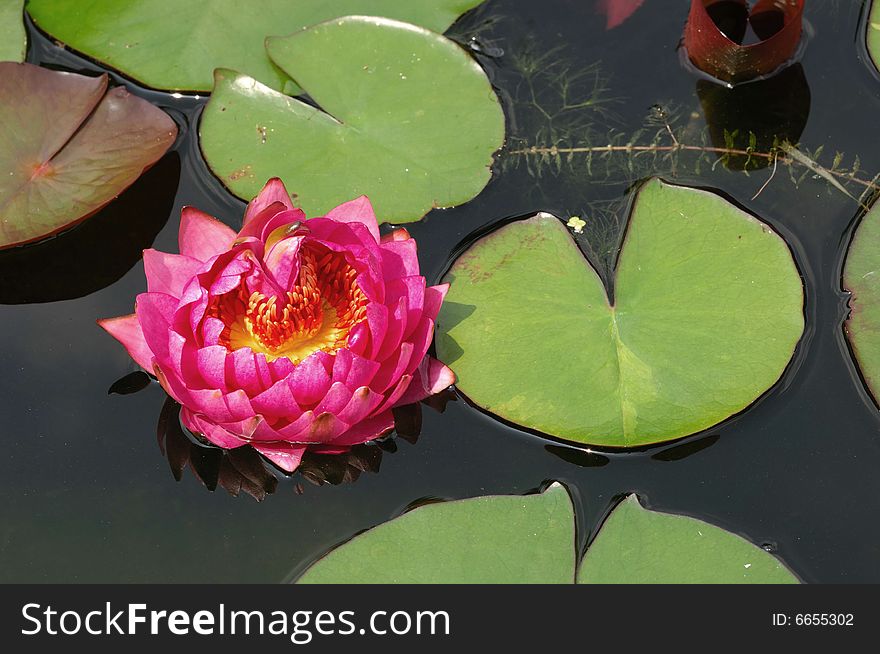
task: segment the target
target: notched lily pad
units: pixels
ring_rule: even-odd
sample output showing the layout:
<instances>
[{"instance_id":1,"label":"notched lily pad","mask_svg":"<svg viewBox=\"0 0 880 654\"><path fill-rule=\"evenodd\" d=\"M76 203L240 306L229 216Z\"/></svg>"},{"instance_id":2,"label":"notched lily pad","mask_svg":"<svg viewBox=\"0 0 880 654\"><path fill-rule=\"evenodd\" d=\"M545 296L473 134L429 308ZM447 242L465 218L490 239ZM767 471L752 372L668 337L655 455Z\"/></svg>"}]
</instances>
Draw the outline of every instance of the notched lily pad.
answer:
<instances>
[{"instance_id":1,"label":"notched lily pad","mask_svg":"<svg viewBox=\"0 0 880 654\"><path fill-rule=\"evenodd\" d=\"M27 9L39 27L70 47L106 64L147 86L164 90L211 91L213 69L227 67L242 71L273 88L294 94L300 91L285 74L273 65L262 48L267 35L288 34L323 21L354 13L374 15L403 20L440 32L444 31L462 14L478 5L482 0L240 0L105 0L97 3L78 0L29 0Z\"/></svg>"},{"instance_id":2,"label":"notched lily pad","mask_svg":"<svg viewBox=\"0 0 880 654\"><path fill-rule=\"evenodd\" d=\"M300 577L298 583L549 583L567 584L576 583L797 583L796 577L774 556L742 538L694 518L653 512L643 508L632 494L612 511L588 550L576 576L574 508L565 487L555 482L542 494L522 496L490 496L424 505L359 535L327 554Z\"/></svg>"},{"instance_id":3,"label":"notched lily pad","mask_svg":"<svg viewBox=\"0 0 880 654\"><path fill-rule=\"evenodd\" d=\"M787 244L770 227L713 193L649 181L637 196L614 273L612 298L559 220L547 213L506 225L476 242L454 263L445 279L452 284L437 321L437 353L458 375L457 387L477 404L506 420L570 441L608 447L635 447L672 440L704 430L745 409L777 382L788 364L804 329L803 285Z\"/></svg>"},{"instance_id":4,"label":"notched lily pad","mask_svg":"<svg viewBox=\"0 0 880 654\"><path fill-rule=\"evenodd\" d=\"M798 583L797 578L777 559L763 549L740 537L708 523L694 518L651 511L642 507L635 495L630 495L613 510L590 545L579 569L578 583L711 584L733 584L756 583L789 584Z\"/></svg>"},{"instance_id":5,"label":"notched lily pad","mask_svg":"<svg viewBox=\"0 0 880 654\"><path fill-rule=\"evenodd\" d=\"M171 118L148 102L131 95L122 86L108 90L108 76L92 77L49 70L28 64L0 62L0 172L0 248L35 241L64 230L92 214L117 196L162 156L174 141L178 130Z\"/></svg>"},{"instance_id":6,"label":"notched lily pad","mask_svg":"<svg viewBox=\"0 0 880 654\"><path fill-rule=\"evenodd\" d=\"M200 128L202 150L211 169L232 192L245 199L254 196L268 177L280 176L308 216L321 215L336 205L360 195L368 195L382 221L401 223L418 220L432 208L461 204L478 194L489 181L493 154L503 144L504 115L483 69L459 46L441 35L413 25L389 20L362 16L337 19L307 29L289 37L268 39L267 49L274 62L304 87L320 109L275 91L247 75L228 70L216 71L214 92L204 112Z\"/></svg>"},{"instance_id":7,"label":"notched lily pad","mask_svg":"<svg viewBox=\"0 0 880 654\"><path fill-rule=\"evenodd\" d=\"M875 204L859 223L848 252L843 274L843 287L852 294L849 302L851 310L845 324L845 330L851 349L866 385L877 403L880 396L880 204Z\"/></svg>"},{"instance_id":8,"label":"notched lily pad","mask_svg":"<svg viewBox=\"0 0 880 654\"><path fill-rule=\"evenodd\" d=\"M23 10L24 0L0 0L0 61L8 61L21 62L25 59L27 47L27 39L23 21Z\"/></svg>"},{"instance_id":9,"label":"notched lily pad","mask_svg":"<svg viewBox=\"0 0 880 654\"><path fill-rule=\"evenodd\" d=\"M427 504L360 535L331 552L305 572L299 583L573 583L575 570L575 535L573 507L566 490L556 483L542 494L522 496L491 496Z\"/></svg>"},{"instance_id":10,"label":"notched lily pad","mask_svg":"<svg viewBox=\"0 0 880 654\"><path fill-rule=\"evenodd\" d=\"M116 198L77 226L57 236L23 247L8 248L0 252L0 304L42 303L79 298L105 288L119 279L141 260L144 249L150 247L165 224L172 209L180 177L180 156L172 151L164 156Z\"/></svg>"}]
</instances>

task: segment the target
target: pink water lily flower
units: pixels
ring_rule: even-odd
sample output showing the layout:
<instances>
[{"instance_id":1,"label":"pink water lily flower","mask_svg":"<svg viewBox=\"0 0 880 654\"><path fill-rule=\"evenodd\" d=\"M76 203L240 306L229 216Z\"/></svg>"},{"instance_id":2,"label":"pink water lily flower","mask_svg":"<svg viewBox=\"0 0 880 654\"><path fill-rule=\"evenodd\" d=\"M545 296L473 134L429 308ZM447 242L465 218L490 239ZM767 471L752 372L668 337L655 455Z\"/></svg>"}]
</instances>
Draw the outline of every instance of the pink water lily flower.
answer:
<instances>
[{"instance_id":1,"label":"pink water lily flower","mask_svg":"<svg viewBox=\"0 0 880 654\"><path fill-rule=\"evenodd\" d=\"M182 405L181 416L186 427L223 449L250 445L285 471L296 469L305 451L337 453L382 435L393 428L392 408L417 401L448 387L455 379L451 370L426 354L432 339L434 322L449 285L429 286L419 272L415 241L402 229L381 238L374 213L366 196L347 202L322 217L309 218L293 207L282 181L273 178L248 206L240 233L191 206L183 209L179 237L180 255L146 250L143 255L148 291L137 297L134 314L99 321L100 325L123 344L135 362L156 376L167 393Z\"/></svg>"}]
</instances>

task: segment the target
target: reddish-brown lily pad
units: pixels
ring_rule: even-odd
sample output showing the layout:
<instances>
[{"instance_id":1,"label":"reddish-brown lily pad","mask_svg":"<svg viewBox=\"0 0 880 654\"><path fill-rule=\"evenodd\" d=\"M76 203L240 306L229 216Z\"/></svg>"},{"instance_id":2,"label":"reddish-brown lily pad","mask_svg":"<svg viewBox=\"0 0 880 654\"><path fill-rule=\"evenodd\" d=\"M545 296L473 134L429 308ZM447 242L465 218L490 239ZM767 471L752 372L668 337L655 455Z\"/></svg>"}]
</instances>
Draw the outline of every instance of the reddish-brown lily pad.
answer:
<instances>
[{"instance_id":1,"label":"reddish-brown lily pad","mask_svg":"<svg viewBox=\"0 0 880 654\"><path fill-rule=\"evenodd\" d=\"M804 0L758 0L751 8L747 0L693 0L684 36L684 44L690 59L698 68L721 80L732 83L744 81L772 73L793 57L801 38ZM754 42L748 43L750 37L754 37Z\"/></svg>"},{"instance_id":2,"label":"reddish-brown lily pad","mask_svg":"<svg viewBox=\"0 0 880 654\"><path fill-rule=\"evenodd\" d=\"M49 70L28 64L0 62L0 219L0 248L36 241L69 228L94 213L117 196L163 155L174 141L178 130L172 119L149 102L131 95L122 87L108 90L108 76L92 77Z\"/></svg>"}]
</instances>

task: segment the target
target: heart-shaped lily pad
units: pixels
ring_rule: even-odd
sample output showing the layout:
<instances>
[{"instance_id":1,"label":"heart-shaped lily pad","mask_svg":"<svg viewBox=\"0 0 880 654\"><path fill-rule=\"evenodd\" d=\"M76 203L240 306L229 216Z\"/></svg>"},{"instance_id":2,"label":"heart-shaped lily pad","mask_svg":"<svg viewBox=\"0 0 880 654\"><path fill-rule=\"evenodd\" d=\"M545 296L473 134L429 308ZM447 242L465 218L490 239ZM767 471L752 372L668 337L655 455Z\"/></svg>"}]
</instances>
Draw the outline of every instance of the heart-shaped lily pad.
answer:
<instances>
[{"instance_id":1,"label":"heart-shaped lily pad","mask_svg":"<svg viewBox=\"0 0 880 654\"><path fill-rule=\"evenodd\" d=\"M177 126L164 112L120 87L107 91L107 76L93 77L53 71L28 64L0 62L0 172L0 248L38 240L67 228L92 214L118 195L162 156L177 136Z\"/></svg>"},{"instance_id":2,"label":"heart-shaped lily pad","mask_svg":"<svg viewBox=\"0 0 880 654\"><path fill-rule=\"evenodd\" d=\"M491 496L425 505L366 532L330 552L306 571L297 583L555 583L559 584L582 583L798 583L794 575L769 553L736 535L694 518L647 511L632 494L614 509L591 544L576 578L575 527L571 498L557 482L541 494L524 496Z\"/></svg>"},{"instance_id":3,"label":"heart-shaped lily pad","mask_svg":"<svg viewBox=\"0 0 880 654\"><path fill-rule=\"evenodd\" d=\"M0 0L0 61L12 61L19 62L23 61L26 55L26 49L27 43L23 20L23 8L24 0Z\"/></svg>"},{"instance_id":4,"label":"heart-shaped lily pad","mask_svg":"<svg viewBox=\"0 0 880 654\"><path fill-rule=\"evenodd\" d=\"M148 102L131 95L122 86L107 91L108 76L92 77L49 70L28 64L0 62L0 177L0 248L37 240L69 227L90 215L117 196L163 155L176 138L177 128L171 118Z\"/></svg>"},{"instance_id":5,"label":"heart-shaped lily pad","mask_svg":"<svg viewBox=\"0 0 880 654\"><path fill-rule=\"evenodd\" d=\"M850 304L851 312L844 326L848 340L865 382L876 401L880 394L880 204L876 204L862 219L851 243L844 268L843 279L844 288L851 292Z\"/></svg>"},{"instance_id":6,"label":"heart-shaped lily pad","mask_svg":"<svg viewBox=\"0 0 880 654\"><path fill-rule=\"evenodd\" d=\"M215 68L232 68L243 72L278 90L284 89L293 94L300 91L267 57L262 43L267 36L288 34L317 23L354 13L381 16L407 21L442 33L462 14L478 5L482 0L241 0L105 0L97 3L78 0L28 0L28 11L39 27L70 47L104 63L150 87L166 90L210 91L213 84L212 74Z\"/></svg>"},{"instance_id":7,"label":"heart-shaped lily pad","mask_svg":"<svg viewBox=\"0 0 880 654\"><path fill-rule=\"evenodd\" d=\"M430 504L411 511L398 518L366 532L334 550L305 573L297 583L572 583L575 575L575 529L573 508L566 490L558 483L542 494L522 496L492 496Z\"/></svg>"},{"instance_id":8,"label":"heart-shaped lily pad","mask_svg":"<svg viewBox=\"0 0 880 654\"><path fill-rule=\"evenodd\" d=\"M635 495L630 495L614 509L589 547L578 572L578 583L606 584L610 583L725 584L760 583L787 584L798 583L797 578L777 559L763 549L740 537L708 523L694 518L651 511L642 507Z\"/></svg>"},{"instance_id":9,"label":"heart-shaped lily pad","mask_svg":"<svg viewBox=\"0 0 880 654\"><path fill-rule=\"evenodd\" d=\"M338 204L360 195L368 195L382 221L400 223L418 220L433 207L456 205L473 198L488 183L493 152L503 145L504 115L484 71L462 48L439 34L401 22L367 17L346 17L314 26L289 37L268 40L267 49L275 62L305 88L321 109L273 91L250 77L227 70L217 70L215 89L203 115L200 130L202 149L212 171L240 198L254 197L266 179L280 176L308 216L321 215Z\"/></svg>"},{"instance_id":10,"label":"heart-shaped lily pad","mask_svg":"<svg viewBox=\"0 0 880 654\"><path fill-rule=\"evenodd\" d=\"M643 186L636 199L616 267L611 301L597 272L589 265L560 221L548 214L508 224L476 242L454 263L446 278L452 285L437 321L437 355L456 371L459 389L487 410L517 424L572 441L610 447L632 447L672 440L708 428L748 407L781 377L803 332L803 285L787 245L770 227L711 192L668 185L654 179Z\"/></svg>"}]
</instances>

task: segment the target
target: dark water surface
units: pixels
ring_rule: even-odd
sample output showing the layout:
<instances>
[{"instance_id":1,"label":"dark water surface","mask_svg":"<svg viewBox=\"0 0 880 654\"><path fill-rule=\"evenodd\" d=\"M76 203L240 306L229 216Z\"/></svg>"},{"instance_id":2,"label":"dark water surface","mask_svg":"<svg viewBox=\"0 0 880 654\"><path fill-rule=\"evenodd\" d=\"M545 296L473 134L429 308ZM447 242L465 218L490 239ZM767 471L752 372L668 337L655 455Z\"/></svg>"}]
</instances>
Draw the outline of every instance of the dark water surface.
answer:
<instances>
[{"instance_id":1,"label":"dark water surface","mask_svg":"<svg viewBox=\"0 0 880 654\"><path fill-rule=\"evenodd\" d=\"M713 429L667 447L598 456L504 424L458 398L441 414L425 408L420 438L384 455L379 473L364 473L356 483L317 487L294 475L263 502L207 490L188 472L176 483L156 442L156 424L166 396L156 383L132 395L107 395L111 383L137 368L118 344L94 324L96 318L128 313L145 284L138 253L147 246L175 252L180 207L191 203L237 228L245 204L229 195L204 167L194 136L204 99L145 91L117 76L115 80L170 112L182 129L174 151L99 216L51 242L0 254L0 409L3 452L0 458L0 581L273 582L292 578L328 548L427 499L530 492L553 478L566 483L576 497L582 550L620 496L635 491L653 508L700 517L774 550L805 582L880 582L880 415L852 364L841 328L847 309L839 273L860 206L812 174L795 186L783 166L756 199L751 199L771 174L768 166L743 175L707 161L632 161L624 156L601 163L591 176L577 157L559 167L507 154L495 179L477 199L456 209L435 211L409 230L419 241L422 268L431 283L439 280L453 256L478 234L509 219L539 210L591 219L580 245L600 264L610 260L631 183L655 172L675 181L716 188L778 229L790 243L806 283L808 328L804 339L783 380L751 409ZM876 116L880 115L880 79L864 55L862 3L812 0L806 12L812 33L796 67L759 87L730 90L716 87L683 64L677 46L690 3L650 0L622 26L610 32L587 0L491 0L475 15L466 17L450 31L461 42L472 41L506 105L511 148L631 137L653 114L652 131L666 119L679 135L716 140L726 128L752 130L761 141L781 132L810 150L825 145L824 161L840 150L849 164L857 154L868 179L880 170ZM98 66L61 49L31 27L28 61L69 70L100 71Z\"/></svg>"}]
</instances>

